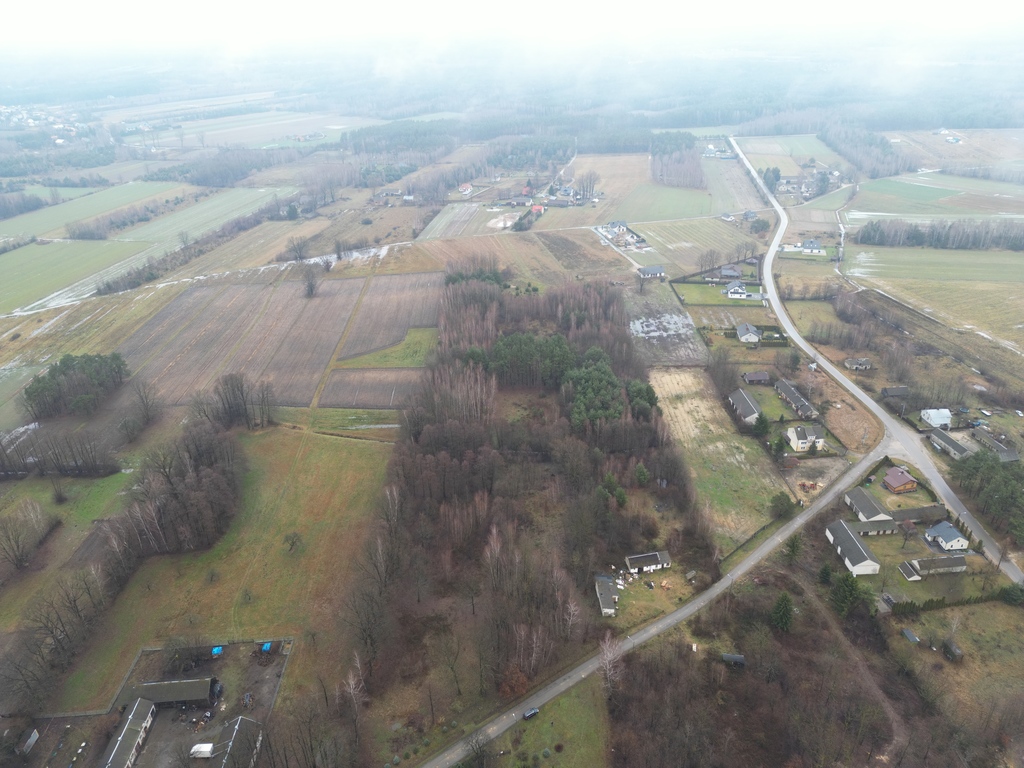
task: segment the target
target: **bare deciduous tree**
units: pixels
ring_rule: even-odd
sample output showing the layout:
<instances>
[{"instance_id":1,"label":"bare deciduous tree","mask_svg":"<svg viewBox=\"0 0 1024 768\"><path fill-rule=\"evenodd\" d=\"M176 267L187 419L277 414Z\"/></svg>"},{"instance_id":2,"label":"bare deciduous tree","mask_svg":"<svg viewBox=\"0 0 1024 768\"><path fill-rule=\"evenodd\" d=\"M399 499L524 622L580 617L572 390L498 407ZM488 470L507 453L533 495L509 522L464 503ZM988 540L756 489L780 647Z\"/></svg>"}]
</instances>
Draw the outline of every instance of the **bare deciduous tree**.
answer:
<instances>
[{"instance_id":1,"label":"bare deciduous tree","mask_svg":"<svg viewBox=\"0 0 1024 768\"><path fill-rule=\"evenodd\" d=\"M607 631L600 644L599 655L599 666L602 677L602 683L607 693L613 692L621 678L623 670L622 658L625 653L621 643L612 636L611 632Z\"/></svg>"},{"instance_id":2,"label":"bare deciduous tree","mask_svg":"<svg viewBox=\"0 0 1024 768\"><path fill-rule=\"evenodd\" d=\"M303 267L302 274L302 278L304 289L304 294L307 299L315 298L322 280L322 276L316 266L312 264L307 264Z\"/></svg>"},{"instance_id":3,"label":"bare deciduous tree","mask_svg":"<svg viewBox=\"0 0 1024 768\"><path fill-rule=\"evenodd\" d=\"M309 240L304 237L290 237L287 242L287 251L294 261L300 261L304 259L308 250Z\"/></svg>"},{"instance_id":4,"label":"bare deciduous tree","mask_svg":"<svg viewBox=\"0 0 1024 768\"><path fill-rule=\"evenodd\" d=\"M131 391L135 404L135 409L139 420L143 426L147 426L155 420L159 414L161 408L161 404L157 396L156 388L150 381L139 378L134 378L131 383Z\"/></svg>"},{"instance_id":5,"label":"bare deciduous tree","mask_svg":"<svg viewBox=\"0 0 1024 768\"><path fill-rule=\"evenodd\" d=\"M456 689L457 695L462 696L458 675L457 664L462 650L461 639L449 623L440 634L437 641L437 651L442 661L451 673Z\"/></svg>"}]
</instances>

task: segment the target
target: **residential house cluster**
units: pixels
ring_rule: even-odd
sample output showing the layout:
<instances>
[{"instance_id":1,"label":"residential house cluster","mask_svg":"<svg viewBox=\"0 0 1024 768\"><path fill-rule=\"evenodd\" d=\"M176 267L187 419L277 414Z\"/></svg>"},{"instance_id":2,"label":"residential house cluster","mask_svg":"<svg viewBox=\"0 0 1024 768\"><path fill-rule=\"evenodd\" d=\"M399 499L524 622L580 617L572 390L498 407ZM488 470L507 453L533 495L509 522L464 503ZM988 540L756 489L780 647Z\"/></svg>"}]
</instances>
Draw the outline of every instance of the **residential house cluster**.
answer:
<instances>
[{"instance_id":1,"label":"residential house cluster","mask_svg":"<svg viewBox=\"0 0 1024 768\"><path fill-rule=\"evenodd\" d=\"M781 379L775 383L775 388L784 401L786 401L800 418L807 419L813 419L818 418L819 414L808 401L797 389L794 383L785 379Z\"/></svg>"},{"instance_id":2,"label":"residential house cluster","mask_svg":"<svg viewBox=\"0 0 1024 768\"><path fill-rule=\"evenodd\" d=\"M837 521L826 527L826 538L836 549L849 571L856 576L878 574L881 564L865 541L865 537L876 535L893 535L903 531L913 533L916 523L932 523L925 533L925 540L936 545L944 552L967 550L970 542L946 519L946 510L942 505L936 504L909 509L888 510L862 486L848 490L844 497L845 503L857 514L858 522ZM928 575L963 572L967 568L963 554L906 561L898 569L909 581L917 581Z\"/></svg>"},{"instance_id":3,"label":"residential house cluster","mask_svg":"<svg viewBox=\"0 0 1024 768\"><path fill-rule=\"evenodd\" d=\"M618 599L617 589L625 589L625 582L612 576L598 573L595 577L595 588L602 616L611 617L616 615ZM634 575L645 574L671 567L671 559L667 551L657 551L648 553L626 556L626 572Z\"/></svg>"}]
</instances>

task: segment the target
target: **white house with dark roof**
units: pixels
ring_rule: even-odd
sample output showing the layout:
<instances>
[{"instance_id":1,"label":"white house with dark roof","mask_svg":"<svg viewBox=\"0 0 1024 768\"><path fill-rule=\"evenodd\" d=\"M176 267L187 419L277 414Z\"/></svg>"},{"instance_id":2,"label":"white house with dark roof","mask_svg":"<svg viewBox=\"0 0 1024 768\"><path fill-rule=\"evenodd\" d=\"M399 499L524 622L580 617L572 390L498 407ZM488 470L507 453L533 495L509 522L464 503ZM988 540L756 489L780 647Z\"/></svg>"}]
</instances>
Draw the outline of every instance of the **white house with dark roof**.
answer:
<instances>
[{"instance_id":1,"label":"white house with dark roof","mask_svg":"<svg viewBox=\"0 0 1024 768\"><path fill-rule=\"evenodd\" d=\"M740 281L733 281L728 284L725 292L727 297L731 299L746 299L748 292L744 284Z\"/></svg>"},{"instance_id":2,"label":"white house with dark roof","mask_svg":"<svg viewBox=\"0 0 1024 768\"><path fill-rule=\"evenodd\" d=\"M743 322L736 327L737 338L740 342L747 343L756 343L760 342L763 332L750 323Z\"/></svg>"},{"instance_id":3,"label":"white house with dark roof","mask_svg":"<svg viewBox=\"0 0 1024 768\"><path fill-rule=\"evenodd\" d=\"M828 540L834 547L848 569L854 576L879 574L880 563L859 535L855 533L845 521L840 520L833 523L826 528L826 536Z\"/></svg>"},{"instance_id":4,"label":"white house with dark roof","mask_svg":"<svg viewBox=\"0 0 1024 768\"><path fill-rule=\"evenodd\" d=\"M671 567L671 561L667 551L655 552L628 556L625 558L628 571L633 574L642 573L647 573Z\"/></svg>"},{"instance_id":5,"label":"white house with dark roof","mask_svg":"<svg viewBox=\"0 0 1024 768\"><path fill-rule=\"evenodd\" d=\"M643 266L638 268L638 273L642 279L659 278L663 278L666 274L664 268L661 266Z\"/></svg>"},{"instance_id":6,"label":"white house with dark roof","mask_svg":"<svg viewBox=\"0 0 1024 768\"><path fill-rule=\"evenodd\" d=\"M128 707L103 756L98 764L102 768L132 768L141 752L156 713L156 705L151 701L137 697Z\"/></svg>"},{"instance_id":7,"label":"white house with dark roof","mask_svg":"<svg viewBox=\"0 0 1024 768\"><path fill-rule=\"evenodd\" d=\"M969 545L969 541L957 528L947 521L942 521L926 530L924 536L926 541L936 543L945 551L962 551L968 549Z\"/></svg>"},{"instance_id":8,"label":"white house with dark roof","mask_svg":"<svg viewBox=\"0 0 1024 768\"><path fill-rule=\"evenodd\" d=\"M746 391L741 388L730 394L728 398L729 402L740 421L749 425L753 425L761 413L761 410L758 404Z\"/></svg>"},{"instance_id":9,"label":"white house with dark roof","mask_svg":"<svg viewBox=\"0 0 1024 768\"><path fill-rule=\"evenodd\" d=\"M891 514L875 497L862 487L858 486L847 491L843 498L845 502L857 515L861 522L867 522L891 519Z\"/></svg>"},{"instance_id":10,"label":"white house with dark roof","mask_svg":"<svg viewBox=\"0 0 1024 768\"><path fill-rule=\"evenodd\" d=\"M816 451L824 448L825 438L824 429L816 425L801 426L787 428L786 434L787 440L791 448L795 452L802 453L810 450L813 445Z\"/></svg>"}]
</instances>

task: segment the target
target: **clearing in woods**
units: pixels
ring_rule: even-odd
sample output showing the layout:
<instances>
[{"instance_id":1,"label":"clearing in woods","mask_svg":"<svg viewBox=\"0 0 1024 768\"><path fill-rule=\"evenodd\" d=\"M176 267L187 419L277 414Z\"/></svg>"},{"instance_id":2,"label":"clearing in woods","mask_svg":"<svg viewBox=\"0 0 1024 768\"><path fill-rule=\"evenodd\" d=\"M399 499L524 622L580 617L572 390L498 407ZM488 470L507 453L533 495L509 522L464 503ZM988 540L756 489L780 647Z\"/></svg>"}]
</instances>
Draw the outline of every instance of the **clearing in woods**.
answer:
<instances>
[{"instance_id":1,"label":"clearing in woods","mask_svg":"<svg viewBox=\"0 0 1024 768\"><path fill-rule=\"evenodd\" d=\"M714 528L714 540L726 555L769 522L768 506L771 496L788 489L767 453L751 438L740 435L706 373L699 369L654 368L650 373L650 380L659 397L660 404L673 436L683 446L698 498L697 503L708 507Z\"/></svg>"},{"instance_id":2,"label":"clearing in woods","mask_svg":"<svg viewBox=\"0 0 1024 768\"><path fill-rule=\"evenodd\" d=\"M265 284L198 286L187 289L140 328L119 348L132 370L155 382L162 398L170 404L184 404L196 390L209 388L220 374L243 371L253 383L266 378L273 386L278 405L309 406L324 371L328 366L364 283L364 279L324 281L315 299L304 299L302 286L297 280Z\"/></svg>"},{"instance_id":3,"label":"clearing in woods","mask_svg":"<svg viewBox=\"0 0 1024 768\"><path fill-rule=\"evenodd\" d=\"M325 664L343 666L351 660L351 651L336 628L367 526L376 507L391 446L385 443L323 436L308 431L278 428L240 435L248 464L238 516L225 536L208 551L147 559L96 627L93 642L83 651L52 706L59 712L107 705L138 648L161 643L173 635L199 635L224 642L241 638L294 636L297 640L280 693L285 699L315 682L315 670ZM283 537L295 531L302 542L291 552Z\"/></svg>"}]
</instances>

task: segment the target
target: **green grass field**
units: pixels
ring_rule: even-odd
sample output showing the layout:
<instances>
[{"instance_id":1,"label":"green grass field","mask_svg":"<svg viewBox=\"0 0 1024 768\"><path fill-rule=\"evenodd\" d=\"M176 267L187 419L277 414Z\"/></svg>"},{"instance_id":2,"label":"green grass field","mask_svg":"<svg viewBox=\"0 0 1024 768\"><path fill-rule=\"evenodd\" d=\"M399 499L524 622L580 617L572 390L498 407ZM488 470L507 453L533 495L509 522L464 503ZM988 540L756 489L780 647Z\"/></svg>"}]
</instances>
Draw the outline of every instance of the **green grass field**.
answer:
<instances>
[{"instance_id":1,"label":"green grass field","mask_svg":"<svg viewBox=\"0 0 1024 768\"><path fill-rule=\"evenodd\" d=\"M434 328L412 328L407 331L405 339L397 345L356 357L346 359L337 364L336 368L400 368L421 367L425 365L427 358L436 347L438 340L438 330Z\"/></svg>"},{"instance_id":2,"label":"green grass field","mask_svg":"<svg viewBox=\"0 0 1024 768\"><path fill-rule=\"evenodd\" d=\"M1024 254L1016 252L995 250L977 251L912 248L887 248L859 245L849 245L847 251L845 272L853 277L886 280L897 279L950 282L954 287L957 282L988 282L1019 283L1024 282Z\"/></svg>"},{"instance_id":3,"label":"green grass field","mask_svg":"<svg viewBox=\"0 0 1024 768\"><path fill-rule=\"evenodd\" d=\"M56 291L90 276L101 270L117 264L140 252L146 247L146 243L113 241L57 241L46 244L30 244L0 256L0 267L4 275L3 286L0 290L0 313L8 312L45 297Z\"/></svg>"},{"instance_id":4,"label":"green grass field","mask_svg":"<svg viewBox=\"0 0 1024 768\"><path fill-rule=\"evenodd\" d=\"M824 163L833 168L849 165L846 161L813 135L800 135L760 137L741 137L736 140L755 169L773 167L778 167L783 175L797 175L804 170L799 166L813 159L818 163Z\"/></svg>"},{"instance_id":5,"label":"green grass field","mask_svg":"<svg viewBox=\"0 0 1024 768\"><path fill-rule=\"evenodd\" d=\"M66 201L78 198L96 192L98 188L92 187L59 187L55 188L39 185L31 185L24 188L24 193L30 195L34 195L49 204L51 197L52 190L56 189L57 193Z\"/></svg>"},{"instance_id":6,"label":"green grass field","mask_svg":"<svg viewBox=\"0 0 1024 768\"><path fill-rule=\"evenodd\" d=\"M531 720L521 722L496 740L493 745L494 750L511 753L502 764L512 768L524 768L531 765L534 756L538 757L542 765L554 768L602 768L609 765L608 743L609 725L605 695L598 675L593 675L542 707L539 715ZM542 755L545 749L549 750L549 756ZM559 744L563 749L555 750Z\"/></svg>"},{"instance_id":7,"label":"green grass field","mask_svg":"<svg viewBox=\"0 0 1024 768\"><path fill-rule=\"evenodd\" d=\"M845 207L850 201L853 194L853 187L838 189L832 192L814 199L801 206L802 207L816 210L837 211Z\"/></svg>"},{"instance_id":8,"label":"green grass field","mask_svg":"<svg viewBox=\"0 0 1024 768\"><path fill-rule=\"evenodd\" d=\"M138 648L187 631L222 640L291 635L300 640L311 631L319 634L315 653L300 642L291 661L284 691L309 685L314 664L343 663L347 652L339 646L337 624L346 585L366 526L376 505L390 444L322 436L307 431L279 428L241 436L248 468L241 510L228 533L209 551L153 558L144 563L97 627L92 644L83 653L54 704L59 711L103 706L115 692L117 683ZM285 533L298 532L303 542L291 553L283 542Z\"/></svg>"},{"instance_id":9,"label":"green grass field","mask_svg":"<svg viewBox=\"0 0 1024 768\"><path fill-rule=\"evenodd\" d=\"M644 183L638 185L622 202L611 217L612 220L624 220L628 222L640 222L661 221L709 215L714 212L713 199L709 191L660 186L650 183Z\"/></svg>"},{"instance_id":10,"label":"green grass field","mask_svg":"<svg viewBox=\"0 0 1024 768\"><path fill-rule=\"evenodd\" d=\"M752 300L730 299L723 293L724 287L720 286L691 283L677 283L672 285L679 296L683 298L686 305L716 305L735 306L739 308L748 306L755 307L760 307L762 303ZM752 293L758 291L758 286L749 283L746 288Z\"/></svg>"},{"instance_id":11,"label":"green grass field","mask_svg":"<svg viewBox=\"0 0 1024 768\"><path fill-rule=\"evenodd\" d=\"M0 222L0 236L14 237L45 236L64 237L63 227L68 223L92 218L141 201L179 189L183 185L172 183L134 182L129 184L103 189L57 205L44 208Z\"/></svg>"}]
</instances>

